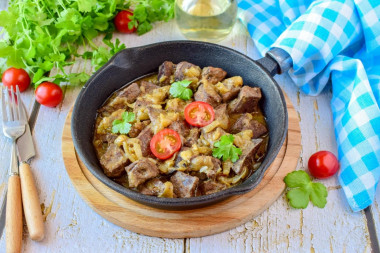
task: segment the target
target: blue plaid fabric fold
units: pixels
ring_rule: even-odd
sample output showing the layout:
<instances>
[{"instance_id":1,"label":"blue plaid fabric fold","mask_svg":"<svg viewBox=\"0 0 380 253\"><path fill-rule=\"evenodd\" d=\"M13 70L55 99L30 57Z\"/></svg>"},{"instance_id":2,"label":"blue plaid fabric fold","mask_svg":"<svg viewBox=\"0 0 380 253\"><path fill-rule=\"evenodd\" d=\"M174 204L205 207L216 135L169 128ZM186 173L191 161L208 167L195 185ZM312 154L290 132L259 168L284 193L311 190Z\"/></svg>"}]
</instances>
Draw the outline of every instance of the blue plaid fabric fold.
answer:
<instances>
[{"instance_id":1,"label":"blue plaid fabric fold","mask_svg":"<svg viewBox=\"0 0 380 253\"><path fill-rule=\"evenodd\" d=\"M338 156L341 167L339 181L353 211L359 211L370 205L374 201L376 187L380 177L380 27L380 0L319 0L315 1L307 0L240 0L238 5L240 10L239 16L246 26L258 49L263 54L273 47L278 47L283 49L291 55L293 62L293 68L288 72L294 82L305 93L311 95L317 95L328 85L332 85L333 96L331 102L336 138L338 146Z\"/></svg>"}]
</instances>

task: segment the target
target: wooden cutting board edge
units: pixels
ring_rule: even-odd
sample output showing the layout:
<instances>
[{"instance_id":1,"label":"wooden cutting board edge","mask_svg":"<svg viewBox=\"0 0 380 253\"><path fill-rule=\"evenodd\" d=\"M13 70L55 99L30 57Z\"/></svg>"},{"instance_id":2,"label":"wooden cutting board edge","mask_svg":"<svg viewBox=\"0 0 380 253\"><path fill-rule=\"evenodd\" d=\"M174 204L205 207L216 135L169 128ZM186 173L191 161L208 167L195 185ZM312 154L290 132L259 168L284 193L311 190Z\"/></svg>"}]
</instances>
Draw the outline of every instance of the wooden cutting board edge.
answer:
<instances>
[{"instance_id":1,"label":"wooden cutting board edge","mask_svg":"<svg viewBox=\"0 0 380 253\"><path fill-rule=\"evenodd\" d=\"M301 149L301 136L298 116L288 97L285 95L288 112L288 135L276 159L268 169L259 185L252 191L243 195L234 196L216 204L202 208L183 211L171 211L158 209L146 206L129 199L104 185L83 165L76 155L71 136L71 110L68 115L64 127L62 137L62 153L67 172L74 186L84 201L98 214L109 221L128 230L150 236L169 238L183 238L207 236L225 231L245 223L265 210L281 195L285 188L283 178L296 168Z\"/></svg>"}]
</instances>

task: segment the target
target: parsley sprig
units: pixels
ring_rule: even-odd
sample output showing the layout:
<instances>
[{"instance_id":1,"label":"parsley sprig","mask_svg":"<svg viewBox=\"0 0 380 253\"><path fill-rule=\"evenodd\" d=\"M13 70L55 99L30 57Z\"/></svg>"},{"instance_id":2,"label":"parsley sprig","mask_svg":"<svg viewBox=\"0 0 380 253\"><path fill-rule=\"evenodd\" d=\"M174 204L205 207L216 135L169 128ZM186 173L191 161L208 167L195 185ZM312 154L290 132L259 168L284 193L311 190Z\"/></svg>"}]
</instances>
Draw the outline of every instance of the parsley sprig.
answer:
<instances>
[{"instance_id":1,"label":"parsley sprig","mask_svg":"<svg viewBox=\"0 0 380 253\"><path fill-rule=\"evenodd\" d=\"M234 140L234 136L230 134L231 135L223 135L218 142L214 143L214 147L217 147L213 149L213 156L219 158L219 159L223 158L223 162L229 159L233 162L236 162L239 158L239 157L242 153L241 149L236 147L233 143Z\"/></svg>"},{"instance_id":2,"label":"parsley sprig","mask_svg":"<svg viewBox=\"0 0 380 253\"><path fill-rule=\"evenodd\" d=\"M326 187L323 184L319 183L312 182L308 174L305 171L299 170L289 173L284 179L284 181L289 188L292 188L287 192L286 196L289 201L289 204L293 207L298 209L302 209L307 207L310 200L315 206L320 208L324 208L327 202L327 195L328 195Z\"/></svg>"},{"instance_id":3,"label":"parsley sprig","mask_svg":"<svg viewBox=\"0 0 380 253\"><path fill-rule=\"evenodd\" d=\"M123 112L122 116L122 120L117 119L112 122L112 133L128 134L130 130L132 125L129 123L135 120L135 114L131 112Z\"/></svg>"},{"instance_id":4,"label":"parsley sprig","mask_svg":"<svg viewBox=\"0 0 380 253\"><path fill-rule=\"evenodd\" d=\"M172 96L176 98L180 98L184 100L190 100L193 94L192 90L190 88L186 88L191 84L191 81L187 80L181 80L183 81L178 81L173 83L171 86L169 91Z\"/></svg>"},{"instance_id":5,"label":"parsley sprig","mask_svg":"<svg viewBox=\"0 0 380 253\"><path fill-rule=\"evenodd\" d=\"M134 14L129 25L130 30L133 26L137 27L137 34L141 35L151 30L152 28L152 23L159 21L168 21L174 17L174 6L175 0L137 0L136 2L137 4L134 10Z\"/></svg>"},{"instance_id":6,"label":"parsley sprig","mask_svg":"<svg viewBox=\"0 0 380 253\"><path fill-rule=\"evenodd\" d=\"M120 42L112 43L111 36L105 36L104 41L110 48L98 47L93 43L93 39L101 34L110 34L114 31L113 18L119 10L127 8L131 5L120 0L106 1L73 0L57 1L31 0L16 0L10 2L8 9L0 12L1 25L4 29L4 39L0 41L0 58L5 58L6 62L0 70L4 70L8 67L25 68L33 77L33 82L37 85L44 81L52 81L58 84L62 82L68 82L72 85L79 85L88 80L89 74L85 72L86 66L79 73L67 73L65 67L74 64L79 58L90 59L88 52L83 54L78 50L79 46L91 48L92 56L92 65L97 70L105 61L99 61L100 58L108 60L112 55L125 47L124 45L120 46ZM52 69L56 70L54 76L45 77Z\"/></svg>"}]
</instances>

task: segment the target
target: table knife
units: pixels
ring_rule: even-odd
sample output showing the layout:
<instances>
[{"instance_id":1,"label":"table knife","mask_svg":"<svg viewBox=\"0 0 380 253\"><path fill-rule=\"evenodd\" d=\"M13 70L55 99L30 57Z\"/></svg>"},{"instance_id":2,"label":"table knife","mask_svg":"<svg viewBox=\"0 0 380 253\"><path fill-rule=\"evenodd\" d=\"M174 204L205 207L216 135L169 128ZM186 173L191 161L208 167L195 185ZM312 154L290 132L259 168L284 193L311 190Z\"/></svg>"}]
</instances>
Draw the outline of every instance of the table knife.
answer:
<instances>
[{"instance_id":1,"label":"table knife","mask_svg":"<svg viewBox=\"0 0 380 253\"><path fill-rule=\"evenodd\" d=\"M41 241L44 237L44 227L40 204L34 178L29 165L30 161L35 155L35 150L30 128L28 123L26 126L25 132L17 141L17 145L20 165L19 166L19 171L21 182L21 189L23 206L25 218L27 225L30 237L32 240ZM23 110L23 115L26 122L28 122L24 106L20 100Z\"/></svg>"}]
</instances>

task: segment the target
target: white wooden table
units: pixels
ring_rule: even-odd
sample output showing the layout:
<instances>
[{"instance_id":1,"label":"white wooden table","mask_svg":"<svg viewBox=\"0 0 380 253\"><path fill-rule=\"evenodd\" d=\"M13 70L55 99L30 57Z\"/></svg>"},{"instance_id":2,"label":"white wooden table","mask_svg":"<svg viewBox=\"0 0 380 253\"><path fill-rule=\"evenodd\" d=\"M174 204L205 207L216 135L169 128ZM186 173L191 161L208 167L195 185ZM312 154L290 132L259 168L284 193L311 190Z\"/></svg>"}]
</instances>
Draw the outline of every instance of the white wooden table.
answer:
<instances>
[{"instance_id":1,"label":"white wooden table","mask_svg":"<svg viewBox=\"0 0 380 253\"><path fill-rule=\"evenodd\" d=\"M29 239L26 226L24 229L23 252L30 252L368 252L377 252L380 221L379 194L375 203L365 211L353 213L347 204L336 177L322 181L328 188L328 203L324 209L315 208L311 203L306 210L296 210L289 207L283 194L274 204L260 215L245 224L224 233L206 237L189 239L170 239L154 238L134 233L108 222L93 211L80 197L71 183L64 166L61 150L61 135L65 119L79 92L79 88L72 89L67 86L63 103L56 108L39 107L34 109L38 114L33 132L37 154L31 165L36 179L46 227L46 238L41 242L35 242ZM287 75L275 78L293 102L299 116L302 136L302 150L297 169L307 170L308 157L318 150L329 150L336 153L336 147L330 106L331 92L328 88L319 97L309 97L301 93ZM173 22L155 24L152 31L142 36L132 35L115 35L128 47L132 47L162 41L184 39ZM258 56L253 43L242 24L237 23L229 37L219 43L230 47L255 59ZM7 182L7 170L9 161L10 143L4 136L0 134L0 166L3 170L0 174L0 202L5 197ZM22 93L22 98L29 111L33 110L34 101L33 90ZM0 241L0 252L5 252L5 237L3 232ZM4 9L7 1L1 1L0 9ZM82 68L77 65L72 68Z\"/></svg>"}]
</instances>

